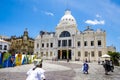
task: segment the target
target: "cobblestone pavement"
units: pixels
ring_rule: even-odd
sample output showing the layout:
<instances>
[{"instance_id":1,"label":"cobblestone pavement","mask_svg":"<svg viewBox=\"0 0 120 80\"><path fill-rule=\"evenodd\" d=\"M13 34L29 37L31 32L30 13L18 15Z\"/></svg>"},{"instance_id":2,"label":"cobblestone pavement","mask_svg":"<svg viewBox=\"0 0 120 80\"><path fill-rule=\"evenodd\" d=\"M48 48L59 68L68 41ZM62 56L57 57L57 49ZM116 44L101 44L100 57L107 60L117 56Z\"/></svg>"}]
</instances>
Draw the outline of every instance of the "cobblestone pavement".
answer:
<instances>
[{"instance_id":1,"label":"cobblestone pavement","mask_svg":"<svg viewBox=\"0 0 120 80\"><path fill-rule=\"evenodd\" d=\"M65 61L44 61L43 64L43 68L44 68L46 72L45 71L46 80L120 80L120 67L115 67L115 68L114 72L109 72L109 75L105 75L104 72L103 66L102 65L98 65L98 64L94 62L95 63L89 63L90 68L89 69L89 74L83 74L81 70L82 65L83 63L77 61L75 62L76 61L71 61L68 63ZM26 78L26 73L29 69L34 67L33 63L28 65L17 66L13 68L8 68L0 69L0 80L25 80Z\"/></svg>"}]
</instances>

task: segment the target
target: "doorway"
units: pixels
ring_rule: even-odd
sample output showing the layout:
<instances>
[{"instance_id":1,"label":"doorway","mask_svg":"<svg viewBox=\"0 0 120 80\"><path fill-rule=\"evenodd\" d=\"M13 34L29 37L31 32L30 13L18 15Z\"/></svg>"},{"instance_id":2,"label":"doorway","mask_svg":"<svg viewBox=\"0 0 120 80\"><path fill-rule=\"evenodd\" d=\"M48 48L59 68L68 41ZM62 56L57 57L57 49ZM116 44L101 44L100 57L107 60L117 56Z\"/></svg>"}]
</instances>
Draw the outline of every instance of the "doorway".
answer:
<instances>
[{"instance_id":1,"label":"doorway","mask_svg":"<svg viewBox=\"0 0 120 80\"><path fill-rule=\"evenodd\" d=\"M58 50L58 59L63 59L61 60L67 59L67 50L60 50L62 51ZM68 57L71 61L71 50L68 50Z\"/></svg>"}]
</instances>

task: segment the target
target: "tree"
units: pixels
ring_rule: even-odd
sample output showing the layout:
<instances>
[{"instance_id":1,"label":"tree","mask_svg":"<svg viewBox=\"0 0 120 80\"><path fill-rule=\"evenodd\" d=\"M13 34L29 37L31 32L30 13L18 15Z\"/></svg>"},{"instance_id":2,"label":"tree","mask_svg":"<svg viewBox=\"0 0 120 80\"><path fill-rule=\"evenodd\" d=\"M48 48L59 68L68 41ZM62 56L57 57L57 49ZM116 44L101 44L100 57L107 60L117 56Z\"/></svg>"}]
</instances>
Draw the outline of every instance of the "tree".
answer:
<instances>
[{"instance_id":1,"label":"tree","mask_svg":"<svg viewBox=\"0 0 120 80\"><path fill-rule=\"evenodd\" d=\"M120 53L118 52L108 52L108 55L112 56L111 57L112 62L113 60L114 65L119 66Z\"/></svg>"}]
</instances>

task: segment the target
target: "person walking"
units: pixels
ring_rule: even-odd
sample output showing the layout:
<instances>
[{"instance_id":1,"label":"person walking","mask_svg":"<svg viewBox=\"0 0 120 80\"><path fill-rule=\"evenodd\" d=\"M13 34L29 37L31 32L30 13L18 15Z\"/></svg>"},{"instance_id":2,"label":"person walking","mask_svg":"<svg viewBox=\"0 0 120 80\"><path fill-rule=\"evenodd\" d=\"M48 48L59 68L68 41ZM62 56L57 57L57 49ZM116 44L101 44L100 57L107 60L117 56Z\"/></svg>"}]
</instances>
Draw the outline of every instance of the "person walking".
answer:
<instances>
[{"instance_id":1,"label":"person walking","mask_svg":"<svg viewBox=\"0 0 120 80\"><path fill-rule=\"evenodd\" d=\"M68 57L67 62L69 62L69 58Z\"/></svg>"},{"instance_id":2,"label":"person walking","mask_svg":"<svg viewBox=\"0 0 120 80\"><path fill-rule=\"evenodd\" d=\"M33 62L35 63L35 67L31 69L27 72L27 76L26 80L45 80L45 77L44 73L45 71L46 70L42 69L42 60L39 60L37 59Z\"/></svg>"},{"instance_id":3,"label":"person walking","mask_svg":"<svg viewBox=\"0 0 120 80\"><path fill-rule=\"evenodd\" d=\"M86 72L88 74L89 65L88 64L86 60L85 63L83 65L83 71L84 75Z\"/></svg>"},{"instance_id":4,"label":"person walking","mask_svg":"<svg viewBox=\"0 0 120 80\"><path fill-rule=\"evenodd\" d=\"M114 68L113 61L111 59L110 62L111 72L113 72Z\"/></svg>"},{"instance_id":5,"label":"person walking","mask_svg":"<svg viewBox=\"0 0 120 80\"><path fill-rule=\"evenodd\" d=\"M105 60L104 64L103 65L103 66L105 70L105 75L108 75L108 72L111 71L110 62L109 60Z\"/></svg>"}]
</instances>

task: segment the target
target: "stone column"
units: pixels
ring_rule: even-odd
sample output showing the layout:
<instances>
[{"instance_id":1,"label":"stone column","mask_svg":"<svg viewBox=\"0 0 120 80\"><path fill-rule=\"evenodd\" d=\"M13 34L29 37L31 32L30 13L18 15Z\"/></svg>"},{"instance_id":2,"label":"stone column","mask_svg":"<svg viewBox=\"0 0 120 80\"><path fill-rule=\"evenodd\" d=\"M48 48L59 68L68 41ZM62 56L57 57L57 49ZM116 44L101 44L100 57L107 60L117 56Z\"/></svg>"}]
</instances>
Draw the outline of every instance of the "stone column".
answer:
<instances>
[{"instance_id":1,"label":"stone column","mask_svg":"<svg viewBox=\"0 0 120 80\"><path fill-rule=\"evenodd\" d=\"M60 59L62 59L62 50L60 50Z\"/></svg>"}]
</instances>

